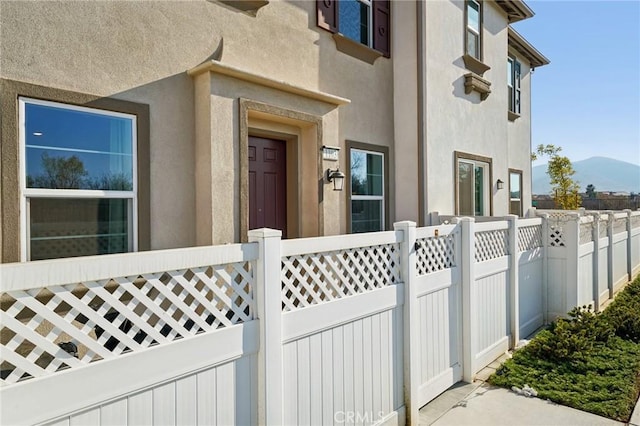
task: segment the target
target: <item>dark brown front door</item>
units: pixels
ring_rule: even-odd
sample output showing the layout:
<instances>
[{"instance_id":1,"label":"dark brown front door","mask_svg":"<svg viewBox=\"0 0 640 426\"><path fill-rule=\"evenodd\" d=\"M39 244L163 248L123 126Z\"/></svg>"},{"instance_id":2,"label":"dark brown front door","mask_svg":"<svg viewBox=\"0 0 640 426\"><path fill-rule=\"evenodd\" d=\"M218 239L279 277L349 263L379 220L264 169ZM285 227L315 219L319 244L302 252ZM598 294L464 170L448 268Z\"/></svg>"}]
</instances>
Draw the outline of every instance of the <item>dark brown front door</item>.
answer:
<instances>
[{"instance_id":1,"label":"dark brown front door","mask_svg":"<svg viewBox=\"0 0 640 426\"><path fill-rule=\"evenodd\" d=\"M264 227L281 230L286 238L286 222L287 216L286 208L287 204L286 197L286 145L285 141L250 136L248 156L249 162L249 229L256 229Z\"/></svg>"}]
</instances>

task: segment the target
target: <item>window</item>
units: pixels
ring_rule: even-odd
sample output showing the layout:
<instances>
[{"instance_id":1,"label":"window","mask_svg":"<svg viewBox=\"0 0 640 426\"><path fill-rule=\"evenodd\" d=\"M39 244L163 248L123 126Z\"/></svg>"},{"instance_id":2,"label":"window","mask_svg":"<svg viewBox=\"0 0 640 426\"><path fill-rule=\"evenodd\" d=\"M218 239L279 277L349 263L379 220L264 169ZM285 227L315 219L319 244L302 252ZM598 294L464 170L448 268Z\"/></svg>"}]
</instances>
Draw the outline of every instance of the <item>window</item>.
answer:
<instances>
[{"instance_id":1,"label":"window","mask_svg":"<svg viewBox=\"0 0 640 426\"><path fill-rule=\"evenodd\" d=\"M350 189L351 193L350 214L350 229L353 233L381 231L385 229L385 179L386 159L384 153L360 149L351 148L350 153Z\"/></svg>"},{"instance_id":2,"label":"window","mask_svg":"<svg viewBox=\"0 0 640 426\"><path fill-rule=\"evenodd\" d=\"M338 27L340 33L349 38L367 46L371 46L371 28L370 24L371 20L371 2L367 0L340 0L338 4L339 12Z\"/></svg>"},{"instance_id":3,"label":"window","mask_svg":"<svg viewBox=\"0 0 640 426\"><path fill-rule=\"evenodd\" d=\"M390 57L390 7L389 0L349 0L327 1L316 1L318 14L317 18L318 26L331 32L339 34L358 43L376 50L385 56Z\"/></svg>"},{"instance_id":4,"label":"window","mask_svg":"<svg viewBox=\"0 0 640 426\"><path fill-rule=\"evenodd\" d=\"M515 58L508 58L507 74L508 88L508 97L509 111L515 114L520 114L520 101L521 91L520 87L521 73L521 65Z\"/></svg>"},{"instance_id":5,"label":"window","mask_svg":"<svg viewBox=\"0 0 640 426\"><path fill-rule=\"evenodd\" d=\"M509 185L510 199L509 214L517 215L522 217L522 172L510 169L509 174Z\"/></svg>"},{"instance_id":6,"label":"window","mask_svg":"<svg viewBox=\"0 0 640 426\"><path fill-rule=\"evenodd\" d=\"M480 61L482 60L482 11L480 2L473 0L466 0L466 53Z\"/></svg>"},{"instance_id":7,"label":"window","mask_svg":"<svg viewBox=\"0 0 640 426\"><path fill-rule=\"evenodd\" d=\"M471 216L491 216L491 159L483 157L476 156L458 153L456 151L456 214Z\"/></svg>"},{"instance_id":8,"label":"window","mask_svg":"<svg viewBox=\"0 0 640 426\"><path fill-rule=\"evenodd\" d=\"M23 247L23 258L30 260L126 252L137 250L137 142L135 115L25 98L19 98L20 138Z\"/></svg>"}]
</instances>

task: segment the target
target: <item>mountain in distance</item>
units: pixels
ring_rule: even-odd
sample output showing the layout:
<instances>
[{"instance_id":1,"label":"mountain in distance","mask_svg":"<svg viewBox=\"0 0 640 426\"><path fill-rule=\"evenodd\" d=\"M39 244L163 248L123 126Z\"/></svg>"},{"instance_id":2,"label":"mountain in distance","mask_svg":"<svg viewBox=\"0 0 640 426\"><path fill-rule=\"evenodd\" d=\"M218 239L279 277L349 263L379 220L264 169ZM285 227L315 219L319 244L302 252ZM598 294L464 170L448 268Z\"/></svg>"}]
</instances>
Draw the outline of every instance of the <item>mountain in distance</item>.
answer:
<instances>
[{"instance_id":1,"label":"mountain in distance","mask_svg":"<svg viewBox=\"0 0 640 426\"><path fill-rule=\"evenodd\" d=\"M590 184L594 185L597 192L603 192L608 191L617 192L640 193L640 166L635 164L630 163L605 157L594 157L580 161L571 162L576 173L572 178L579 183L580 192L585 192L586 186ZM532 167L532 192L539 195L551 193L551 186L549 182L549 177L547 173L547 164Z\"/></svg>"}]
</instances>

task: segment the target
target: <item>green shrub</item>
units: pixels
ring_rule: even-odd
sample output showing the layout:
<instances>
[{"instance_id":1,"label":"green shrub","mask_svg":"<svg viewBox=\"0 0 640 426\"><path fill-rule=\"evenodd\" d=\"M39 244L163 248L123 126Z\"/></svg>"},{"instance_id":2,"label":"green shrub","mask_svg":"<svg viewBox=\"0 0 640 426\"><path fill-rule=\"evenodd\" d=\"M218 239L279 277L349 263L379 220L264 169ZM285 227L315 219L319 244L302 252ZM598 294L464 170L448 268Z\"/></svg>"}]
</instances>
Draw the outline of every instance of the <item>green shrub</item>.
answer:
<instances>
[{"instance_id":1,"label":"green shrub","mask_svg":"<svg viewBox=\"0 0 640 426\"><path fill-rule=\"evenodd\" d=\"M626 340L630 340L636 343L640 343L640 275L636 280L627 286L624 291L618 294L615 299L602 315L612 328L616 335Z\"/></svg>"},{"instance_id":2,"label":"green shrub","mask_svg":"<svg viewBox=\"0 0 640 426\"><path fill-rule=\"evenodd\" d=\"M601 315L591 311L591 305L575 308L569 312L569 319L561 318L552 323L546 331L541 333L528 345L527 350L539 358L553 361L572 360L581 360L590 353L594 347L606 342L613 336L613 331L607 322L601 320Z\"/></svg>"},{"instance_id":3,"label":"green shrub","mask_svg":"<svg viewBox=\"0 0 640 426\"><path fill-rule=\"evenodd\" d=\"M515 352L512 359L506 361L489 380L491 384L508 388L528 385L536 390L540 398L621 421L628 421L640 393L640 276L617 295L615 301L601 314L592 313L589 307L577 308L571 311L568 319L559 319L537 335L527 346Z\"/></svg>"}]
</instances>

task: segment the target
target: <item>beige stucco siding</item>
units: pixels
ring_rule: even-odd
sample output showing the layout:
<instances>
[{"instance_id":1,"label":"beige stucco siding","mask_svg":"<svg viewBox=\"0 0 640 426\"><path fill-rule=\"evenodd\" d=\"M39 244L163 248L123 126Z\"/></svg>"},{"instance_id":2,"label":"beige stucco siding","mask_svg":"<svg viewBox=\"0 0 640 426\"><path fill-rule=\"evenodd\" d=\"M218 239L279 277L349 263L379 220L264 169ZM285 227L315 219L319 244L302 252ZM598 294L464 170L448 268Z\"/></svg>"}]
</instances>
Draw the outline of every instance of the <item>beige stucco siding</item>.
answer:
<instances>
[{"instance_id":1,"label":"beige stucco siding","mask_svg":"<svg viewBox=\"0 0 640 426\"><path fill-rule=\"evenodd\" d=\"M43 2L3 1L0 11L0 77L51 87L148 104L150 109L151 217L151 249L194 245L201 241L225 242L228 238L216 241L214 227L233 229L239 214L236 201L217 193L207 195L197 194L202 190L214 191L211 179L229 179L232 185L237 185L237 177L219 176L196 176L196 163L212 161L211 155L232 159L234 125L228 109L246 91L228 81L218 81L224 85L208 91L224 92L224 97L208 100L195 96L197 84L186 72L214 55L221 62L271 79L349 99L352 103L340 107L336 114L335 137L343 148L345 139L391 147L389 178L394 186L393 58L380 58L372 65L338 51L330 33L316 27L315 1L272 1L253 15L222 4L203 0L187 2ZM201 106L208 103L213 120L209 136L215 145L204 158L196 149L196 117ZM346 192L334 195L341 198L330 209L337 209L326 228L327 232L336 233L345 231ZM209 214L215 205L229 207L218 219L195 220ZM270 93L262 101L277 104L283 95ZM347 152L341 151L341 167L348 167Z\"/></svg>"}]
</instances>

